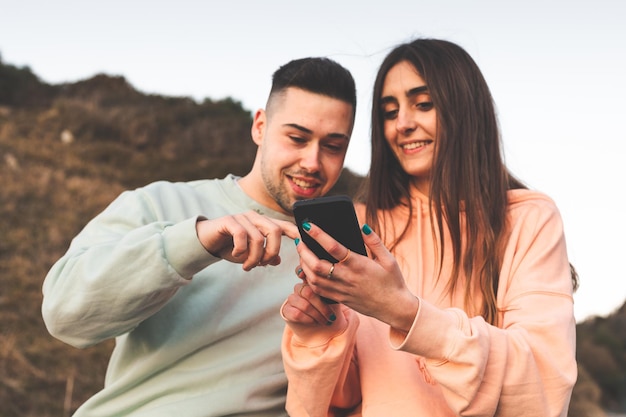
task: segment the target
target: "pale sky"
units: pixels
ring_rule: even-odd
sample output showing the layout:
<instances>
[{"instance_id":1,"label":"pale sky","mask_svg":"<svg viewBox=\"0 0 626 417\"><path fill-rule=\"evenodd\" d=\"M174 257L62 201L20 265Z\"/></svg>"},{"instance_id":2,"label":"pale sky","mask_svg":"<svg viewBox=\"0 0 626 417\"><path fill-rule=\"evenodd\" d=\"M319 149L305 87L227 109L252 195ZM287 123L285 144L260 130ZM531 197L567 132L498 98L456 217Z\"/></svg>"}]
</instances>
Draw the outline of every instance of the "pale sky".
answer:
<instances>
[{"instance_id":1,"label":"pale sky","mask_svg":"<svg viewBox=\"0 0 626 417\"><path fill-rule=\"evenodd\" d=\"M274 69L292 59L307 56L329 56L353 72L359 93L356 125L345 165L359 174L366 174L369 164L369 128L370 96L375 73L384 55L398 43L418 37L435 37L450 40L464 47L480 65L493 94L499 114L507 163L510 169L532 188L545 192L555 200L564 219L569 258L581 275L581 287L575 295L575 313L578 321L593 315L608 315L626 301L626 267L620 261L626 257L626 217L621 206L626 177L619 167L626 162L624 118L626 113L626 3L616 0L579 1L575 0L506 2L495 0L473 1L466 0L428 1L388 0L373 2L359 0L273 1L179 1L110 0L105 2L24 0L18 1L0 0L0 53L5 63L28 67L44 81L51 83L76 82L100 73L124 76L135 88L146 93L192 97L198 100L232 97L252 112L264 106Z\"/></svg>"}]
</instances>

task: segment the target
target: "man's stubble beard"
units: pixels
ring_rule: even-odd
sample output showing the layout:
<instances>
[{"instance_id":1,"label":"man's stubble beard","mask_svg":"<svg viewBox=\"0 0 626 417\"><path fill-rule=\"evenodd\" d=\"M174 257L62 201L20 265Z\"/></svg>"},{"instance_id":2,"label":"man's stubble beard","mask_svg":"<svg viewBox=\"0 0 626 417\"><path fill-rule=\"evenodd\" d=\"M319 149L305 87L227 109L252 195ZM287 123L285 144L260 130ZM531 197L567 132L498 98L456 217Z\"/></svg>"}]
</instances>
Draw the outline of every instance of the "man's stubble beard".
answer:
<instances>
[{"instance_id":1,"label":"man's stubble beard","mask_svg":"<svg viewBox=\"0 0 626 417\"><path fill-rule=\"evenodd\" d=\"M264 158L261 163L261 167L262 179L267 192L272 199L287 213L292 214L292 210L293 202L280 178L276 183L273 180L271 173L271 167L268 167Z\"/></svg>"}]
</instances>

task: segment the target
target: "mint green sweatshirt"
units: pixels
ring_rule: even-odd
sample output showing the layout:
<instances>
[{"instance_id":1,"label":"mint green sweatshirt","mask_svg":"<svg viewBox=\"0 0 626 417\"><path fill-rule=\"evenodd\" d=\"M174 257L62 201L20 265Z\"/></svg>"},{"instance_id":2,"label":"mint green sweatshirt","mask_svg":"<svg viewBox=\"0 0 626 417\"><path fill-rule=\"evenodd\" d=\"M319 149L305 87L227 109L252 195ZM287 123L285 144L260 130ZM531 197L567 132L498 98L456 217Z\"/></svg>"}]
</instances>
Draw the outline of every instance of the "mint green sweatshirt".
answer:
<instances>
[{"instance_id":1,"label":"mint green sweatshirt","mask_svg":"<svg viewBox=\"0 0 626 417\"><path fill-rule=\"evenodd\" d=\"M284 324L279 313L280 306L298 281L294 271L298 261L294 243L288 237L283 237L280 266L259 267L245 273L241 266L214 257L205 250L196 237L195 224L199 216L211 218L253 210L274 218L289 220L293 219L258 204L239 188L233 175L219 180L203 180L185 183L157 182L136 190L124 192L76 236L65 255L52 267L43 284L43 317L50 334L75 347L83 348L111 338L117 338L107 371L104 388L79 408L74 416L258 416L285 416L286 379L281 360L280 345Z\"/></svg>"}]
</instances>

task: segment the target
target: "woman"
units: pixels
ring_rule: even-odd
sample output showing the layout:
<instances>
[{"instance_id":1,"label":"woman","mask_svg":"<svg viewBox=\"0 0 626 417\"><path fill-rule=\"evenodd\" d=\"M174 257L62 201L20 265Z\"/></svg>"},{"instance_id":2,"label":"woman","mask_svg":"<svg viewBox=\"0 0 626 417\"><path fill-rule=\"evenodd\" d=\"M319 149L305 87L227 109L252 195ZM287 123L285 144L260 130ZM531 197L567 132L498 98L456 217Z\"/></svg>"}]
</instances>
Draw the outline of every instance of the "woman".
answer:
<instances>
[{"instance_id":1,"label":"woman","mask_svg":"<svg viewBox=\"0 0 626 417\"><path fill-rule=\"evenodd\" d=\"M420 39L397 47L383 60L374 85L372 119L372 161L363 205L357 205L369 258L350 252L313 224L303 224L306 231L340 262L334 264L317 258L304 244L296 242L301 264L296 273L302 280L280 310L287 323L283 340L283 358L289 380L287 410L291 417L306 416L566 416L576 374L573 299L576 277L568 261L561 217L555 205L547 196L527 189L507 171L501 155L499 130L492 98L482 74L470 56L460 47L444 40ZM339 304L325 304L320 297L336 300Z\"/></svg>"}]
</instances>

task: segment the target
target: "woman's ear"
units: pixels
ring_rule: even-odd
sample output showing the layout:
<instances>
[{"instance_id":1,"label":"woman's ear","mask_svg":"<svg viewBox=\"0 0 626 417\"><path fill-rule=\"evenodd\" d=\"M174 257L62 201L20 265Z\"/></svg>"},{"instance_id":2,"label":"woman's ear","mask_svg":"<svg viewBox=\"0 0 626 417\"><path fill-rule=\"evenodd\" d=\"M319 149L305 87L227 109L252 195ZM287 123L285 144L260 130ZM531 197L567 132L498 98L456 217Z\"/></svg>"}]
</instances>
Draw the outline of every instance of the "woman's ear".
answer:
<instances>
[{"instance_id":1,"label":"woman's ear","mask_svg":"<svg viewBox=\"0 0 626 417\"><path fill-rule=\"evenodd\" d=\"M258 146L262 144L265 135L266 125L267 118L266 113L263 109L258 109L255 114L251 129L251 135L253 140Z\"/></svg>"}]
</instances>

